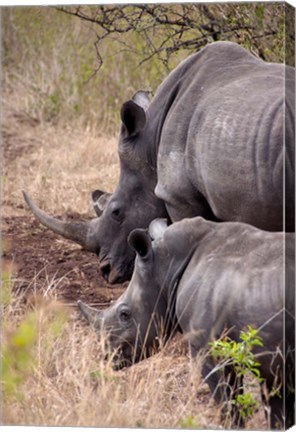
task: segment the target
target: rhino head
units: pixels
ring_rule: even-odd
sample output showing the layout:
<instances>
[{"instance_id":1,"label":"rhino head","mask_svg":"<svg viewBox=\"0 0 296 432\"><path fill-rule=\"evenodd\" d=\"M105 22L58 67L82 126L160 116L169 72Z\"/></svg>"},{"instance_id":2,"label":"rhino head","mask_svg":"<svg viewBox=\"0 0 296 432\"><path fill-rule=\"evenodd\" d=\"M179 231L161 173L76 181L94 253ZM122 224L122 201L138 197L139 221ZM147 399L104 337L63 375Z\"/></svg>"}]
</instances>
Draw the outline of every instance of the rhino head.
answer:
<instances>
[{"instance_id":1,"label":"rhino head","mask_svg":"<svg viewBox=\"0 0 296 432\"><path fill-rule=\"evenodd\" d=\"M173 323L168 308L168 289L170 271L167 267L157 265L158 260L170 262L170 257L166 249L162 247L162 235L167 225L163 220L152 221L149 230L137 229L130 234L128 240L129 244L136 254L135 267L132 278L126 291L106 310L98 311L79 300L78 305L83 315L101 338L102 332L106 337L105 342L107 352L112 353L112 358L115 369L128 366L149 356L158 348L160 344L165 342L173 332ZM155 239L152 243L151 236Z\"/></svg>"},{"instance_id":2,"label":"rhino head","mask_svg":"<svg viewBox=\"0 0 296 432\"><path fill-rule=\"evenodd\" d=\"M121 111L121 118L122 122L119 140L120 175L118 186L113 194L97 190L93 192L92 196L95 211L98 217L90 221L84 222L62 222L44 213L31 201L27 194L24 194L25 199L36 218L43 224L57 233L82 245L84 249L98 254L102 274L109 283L120 283L131 278L134 264L135 252L128 245L128 236L135 228L147 228L152 220L156 218L169 218L163 201L157 198L154 191L157 182L156 165L156 155L150 150L155 148L155 136L148 131L148 116L147 112L150 102L147 93L139 90L132 99L123 104Z\"/></svg>"}]
</instances>

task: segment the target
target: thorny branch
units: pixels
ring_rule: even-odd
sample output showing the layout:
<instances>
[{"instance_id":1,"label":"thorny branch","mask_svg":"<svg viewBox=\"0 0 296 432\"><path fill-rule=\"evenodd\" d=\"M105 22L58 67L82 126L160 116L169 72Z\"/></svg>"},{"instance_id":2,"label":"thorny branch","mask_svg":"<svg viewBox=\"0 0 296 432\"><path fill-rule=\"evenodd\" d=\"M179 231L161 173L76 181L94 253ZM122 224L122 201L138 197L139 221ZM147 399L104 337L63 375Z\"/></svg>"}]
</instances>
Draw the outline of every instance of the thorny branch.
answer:
<instances>
[{"instance_id":1,"label":"thorny branch","mask_svg":"<svg viewBox=\"0 0 296 432\"><path fill-rule=\"evenodd\" d=\"M267 57L272 50L272 38L280 37L279 32L283 29L280 25L283 12L281 4L271 7L259 3L242 5L234 4L151 4L82 6L57 6L56 9L71 16L77 17L95 26L97 38L95 45L99 65L94 74L102 66L103 59L100 49L101 43L107 38L115 40L119 45L134 52L137 48L123 36L133 31L141 43L139 66L154 57L162 61L168 70L171 56L180 50L186 50L190 53L195 52L210 42L221 40L232 40L246 45L256 54L266 60L273 60Z\"/></svg>"}]
</instances>

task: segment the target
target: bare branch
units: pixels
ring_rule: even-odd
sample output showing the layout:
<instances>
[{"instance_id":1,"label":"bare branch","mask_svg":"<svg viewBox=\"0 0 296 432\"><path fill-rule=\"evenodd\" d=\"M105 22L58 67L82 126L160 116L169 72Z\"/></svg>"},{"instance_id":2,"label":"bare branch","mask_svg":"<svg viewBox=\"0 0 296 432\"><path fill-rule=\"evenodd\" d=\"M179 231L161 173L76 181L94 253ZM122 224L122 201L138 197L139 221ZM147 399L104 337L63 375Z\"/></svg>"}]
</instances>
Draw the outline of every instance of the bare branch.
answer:
<instances>
[{"instance_id":1,"label":"bare branch","mask_svg":"<svg viewBox=\"0 0 296 432\"><path fill-rule=\"evenodd\" d=\"M94 72L95 75L104 61L99 47L103 40L114 38L118 45L131 52L137 52L141 58L137 64L141 65L156 56L169 70L169 63L172 56L180 50L186 50L191 53L201 48L211 41L226 40L236 41L249 47L262 58L272 61L273 40L280 40L281 5L256 4L157 4L111 5L89 6L85 5L75 6L56 6L55 8L64 13L82 20L97 28L95 47L99 65ZM127 39L119 36L134 33L134 39L141 48L136 49Z\"/></svg>"}]
</instances>

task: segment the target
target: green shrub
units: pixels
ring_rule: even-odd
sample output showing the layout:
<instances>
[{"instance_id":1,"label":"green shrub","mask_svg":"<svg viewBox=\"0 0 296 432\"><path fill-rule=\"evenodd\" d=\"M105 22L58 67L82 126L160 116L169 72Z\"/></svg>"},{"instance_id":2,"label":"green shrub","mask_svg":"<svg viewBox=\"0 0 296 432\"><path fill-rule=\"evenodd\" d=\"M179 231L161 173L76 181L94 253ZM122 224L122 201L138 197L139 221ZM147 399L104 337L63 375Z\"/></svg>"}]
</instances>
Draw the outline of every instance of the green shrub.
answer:
<instances>
[{"instance_id":1,"label":"green shrub","mask_svg":"<svg viewBox=\"0 0 296 432\"><path fill-rule=\"evenodd\" d=\"M67 319L67 315L62 307L54 303L46 303L32 311L27 311L21 319L17 326L12 331L10 323L11 318L6 316L4 310L3 332L4 334L2 346L2 388L6 399L23 398L23 391L22 387L25 383L34 373L37 368L40 368L40 362L46 353L53 349L56 340L61 336Z\"/></svg>"},{"instance_id":2,"label":"green shrub","mask_svg":"<svg viewBox=\"0 0 296 432\"><path fill-rule=\"evenodd\" d=\"M263 347L262 338L258 335L258 331L250 326L248 326L247 330L241 332L240 336L241 342L237 342L228 338L227 336L210 343L210 353L216 361L223 367L227 365L232 365L235 370L237 378L243 378L247 373L252 372L256 378L256 382L261 384L264 380L261 376L259 368L260 364L255 358L253 351L254 347L258 346ZM238 409L243 420L253 416L258 405L258 403L250 392L246 392L243 394L235 395L233 403Z\"/></svg>"},{"instance_id":3,"label":"green shrub","mask_svg":"<svg viewBox=\"0 0 296 432\"><path fill-rule=\"evenodd\" d=\"M199 429L200 427L193 416L189 415L179 420L178 425L181 429Z\"/></svg>"}]
</instances>

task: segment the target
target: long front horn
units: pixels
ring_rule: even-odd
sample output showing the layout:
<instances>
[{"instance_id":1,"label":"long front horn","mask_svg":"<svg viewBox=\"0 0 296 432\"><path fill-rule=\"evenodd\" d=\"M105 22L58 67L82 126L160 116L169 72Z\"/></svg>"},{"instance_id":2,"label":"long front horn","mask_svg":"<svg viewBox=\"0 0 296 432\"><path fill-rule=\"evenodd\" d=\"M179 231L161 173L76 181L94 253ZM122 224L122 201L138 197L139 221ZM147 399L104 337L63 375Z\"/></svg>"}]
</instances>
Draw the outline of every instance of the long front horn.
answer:
<instances>
[{"instance_id":1,"label":"long front horn","mask_svg":"<svg viewBox=\"0 0 296 432\"><path fill-rule=\"evenodd\" d=\"M23 193L24 199L35 216L39 222L56 233L81 245L85 250L97 253L99 249L98 239L96 234L99 224L99 218L96 218L89 221L73 222L65 222L48 215L34 204L29 197L24 191Z\"/></svg>"},{"instance_id":2,"label":"long front horn","mask_svg":"<svg viewBox=\"0 0 296 432\"><path fill-rule=\"evenodd\" d=\"M78 306L83 315L91 325L95 326L101 319L101 316L100 312L84 303L80 300L78 300L77 303Z\"/></svg>"}]
</instances>

